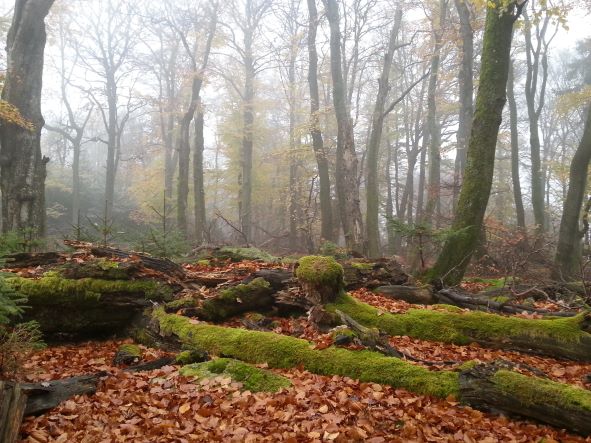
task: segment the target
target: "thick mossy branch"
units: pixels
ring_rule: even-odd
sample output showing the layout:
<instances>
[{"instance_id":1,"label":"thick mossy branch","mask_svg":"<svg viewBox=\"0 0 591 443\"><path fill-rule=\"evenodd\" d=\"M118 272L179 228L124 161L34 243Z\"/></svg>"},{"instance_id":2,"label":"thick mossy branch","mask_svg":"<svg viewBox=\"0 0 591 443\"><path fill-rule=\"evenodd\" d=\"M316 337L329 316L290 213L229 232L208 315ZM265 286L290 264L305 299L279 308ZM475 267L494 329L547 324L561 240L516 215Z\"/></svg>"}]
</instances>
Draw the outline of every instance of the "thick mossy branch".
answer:
<instances>
[{"instance_id":1,"label":"thick mossy branch","mask_svg":"<svg viewBox=\"0 0 591 443\"><path fill-rule=\"evenodd\" d=\"M321 350L314 349L314 344L304 340L266 332L260 332L201 324L192 324L188 318L166 313L161 309L156 309L152 316L159 324L161 334L172 334L178 337L184 346L204 350L214 355L223 355L254 364L265 363L274 368L288 368L300 366L311 372L322 375L340 375L358 379L363 381L387 384L396 387L405 388L414 392L442 397L458 394L458 373L445 371L433 372L421 367L371 351L353 351L332 347Z\"/></svg>"},{"instance_id":2,"label":"thick mossy branch","mask_svg":"<svg viewBox=\"0 0 591 443\"><path fill-rule=\"evenodd\" d=\"M221 375L229 376L232 380L242 383L244 389L253 392L276 392L283 388L291 387L291 382L287 378L253 366L237 360L225 358L219 358L214 360L206 362L188 365L181 368L180 373L182 375L199 379L212 378Z\"/></svg>"},{"instance_id":3,"label":"thick mossy branch","mask_svg":"<svg viewBox=\"0 0 591 443\"><path fill-rule=\"evenodd\" d=\"M534 320L512 317L508 317L480 312L457 313L448 311L418 309L402 314L382 313L369 305L358 302L343 292L334 303L327 306L328 310L339 310L368 327L375 327L391 335L405 335L416 338L458 344L465 344L476 342L489 346L501 348L511 348L558 357L580 360L591 360L591 335L583 330L584 313L575 317Z\"/></svg>"}]
</instances>

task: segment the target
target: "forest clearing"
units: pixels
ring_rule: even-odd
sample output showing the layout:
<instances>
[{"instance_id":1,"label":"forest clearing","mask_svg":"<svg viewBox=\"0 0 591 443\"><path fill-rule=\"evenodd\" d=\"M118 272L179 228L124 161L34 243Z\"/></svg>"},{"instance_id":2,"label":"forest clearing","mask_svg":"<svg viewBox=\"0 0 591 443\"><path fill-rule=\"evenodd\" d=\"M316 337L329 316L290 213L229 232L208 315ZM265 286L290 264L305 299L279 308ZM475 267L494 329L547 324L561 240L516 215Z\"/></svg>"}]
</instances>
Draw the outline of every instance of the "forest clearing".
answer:
<instances>
[{"instance_id":1,"label":"forest clearing","mask_svg":"<svg viewBox=\"0 0 591 443\"><path fill-rule=\"evenodd\" d=\"M0 443L235 442L591 442L591 189L588 181L591 158L591 3L587 0L146 0L0 0L0 38L7 46L0 59Z\"/></svg>"}]
</instances>

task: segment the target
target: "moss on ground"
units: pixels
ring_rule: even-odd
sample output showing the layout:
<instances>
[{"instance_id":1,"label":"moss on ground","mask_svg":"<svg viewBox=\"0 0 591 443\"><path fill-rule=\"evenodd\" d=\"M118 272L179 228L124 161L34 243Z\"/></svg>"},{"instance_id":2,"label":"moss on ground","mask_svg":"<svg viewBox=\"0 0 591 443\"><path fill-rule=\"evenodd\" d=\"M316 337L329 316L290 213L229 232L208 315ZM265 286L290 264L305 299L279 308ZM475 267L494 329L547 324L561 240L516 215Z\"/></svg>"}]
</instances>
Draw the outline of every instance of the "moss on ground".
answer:
<instances>
[{"instance_id":1,"label":"moss on ground","mask_svg":"<svg viewBox=\"0 0 591 443\"><path fill-rule=\"evenodd\" d=\"M14 289L28 298L30 304L37 305L82 302L87 301L91 303L97 302L103 294L132 293L144 293L146 299L158 301L165 301L171 298L172 288L158 282L143 280L106 280L86 278L75 280L63 278L56 272L46 272L41 279L33 279L18 277L7 278L6 282Z\"/></svg>"},{"instance_id":2,"label":"moss on ground","mask_svg":"<svg viewBox=\"0 0 591 443\"><path fill-rule=\"evenodd\" d=\"M185 346L204 350L214 355L222 355L255 364L265 363L274 368L288 368L300 366L311 372L322 375L342 375L368 382L380 383L407 389L414 392L442 397L458 394L459 384L457 373L446 371L435 372L406 362L371 351L354 351L333 347L321 350L314 349L314 344L304 340L272 333L230 328L204 324L192 324L188 318L172 314L166 314L163 309L156 309L153 314L153 318L158 321L163 334L176 334Z\"/></svg>"},{"instance_id":3,"label":"moss on ground","mask_svg":"<svg viewBox=\"0 0 591 443\"><path fill-rule=\"evenodd\" d=\"M342 287L344 274L342 266L332 257L326 256L306 256L299 259L296 271L296 277L302 282L314 285L327 285L333 287Z\"/></svg>"},{"instance_id":4,"label":"moss on ground","mask_svg":"<svg viewBox=\"0 0 591 443\"><path fill-rule=\"evenodd\" d=\"M122 353L128 356L133 357L140 358L142 354L141 348L137 345L133 344L122 344L118 349L117 353Z\"/></svg>"},{"instance_id":5,"label":"moss on ground","mask_svg":"<svg viewBox=\"0 0 591 443\"><path fill-rule=\"evenodd\" d=\"M239 248L223 247L213 253L214 258L223 259L229 259L232 261L237 262L245 260L258 260L271 263L279 262L280 259L266 252L254 247L248 248Z\"/></svg>"},{"instance_id":6,"label":"moss on ground","mask_svg":"<svg viewBox=\"0 0 591 443\"><path fill-rule=\"evenodd\" d=\"M581 409L591 412L591 391L541 378L537 377L530 377L514 372L506 370L499 370L493 375L492 380L497 388L508 395L515 396L523 405L528 405L543 403L566 409Z\"/></svg>"},{"instance_id":7,"label":"moss on ground","mask_svg":"<svg viewBox=\"0 0 591 443\"><path fill-rule=\"evenodd\" d=\"M226 358L219 358L211 361L184 366L180 371L181 375L195 377L198 379L210 378L222 375L228 376L233 380L242 383L244 389L253 392L276 392L283 388L291 386L289 379L266 370L258 368L237 360Z\"/></svg>"},{"instance_id":8,"label":"moss on ground","mask_svg":"<svg viewBox=\"0 0 591 443\"><path fill-rule=\"evenodd\" d=\"M584 314L569 318L546 319L534 320L513 317L509 317L481 312L460 313L421 309L413 309L403 314L380 313L376 308L357 301L350 296L344 293L339 296L336 302L326 306L329 311L338 309L368 327L376 327L389 334L399 336L403 335L428 340L460 344L466 344L478 340L501 343L508 337L517 337L521 336L551 339L561 343L579 343L584 336L589 338L589 334L580 330Z\"/></svg>"}]
</instances>

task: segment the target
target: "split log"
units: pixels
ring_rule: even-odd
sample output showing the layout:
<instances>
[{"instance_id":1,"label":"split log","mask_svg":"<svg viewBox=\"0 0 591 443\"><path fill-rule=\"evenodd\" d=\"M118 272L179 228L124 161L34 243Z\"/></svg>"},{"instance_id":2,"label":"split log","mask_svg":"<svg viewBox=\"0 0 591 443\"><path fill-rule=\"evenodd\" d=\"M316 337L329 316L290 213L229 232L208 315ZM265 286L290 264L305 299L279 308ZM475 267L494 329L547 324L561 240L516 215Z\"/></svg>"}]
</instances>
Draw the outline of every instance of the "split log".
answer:
<instances>
[{"instance_id":1,"label":"split log","mask_svg":"<svg viewBox=\"0 0 591 443\"><path fill-rule=\"evenodd\" d=\"M28 253L22 252L24 253L16 253L7 255L2 258L5 262L4 267L9 268L29 268L55 264L60 262L63 258L62 254L55 252L44 252Z\"/></svg>"},{"instance_id":2,"label":"split log","mask_svg":"<svg viewBox=\"0 0 591 443\"><path fill-rule=\"evenodd\" d=\"M462 402L480 410L499 412L528 418L579 433L583 435L591 435L591 393L571 386L536 377L528 377L510 370L505 362L496 362L488 364L480 364L469 370L462 372L459 377L460 387L460 397Z\"/></svg>"},{"instance_id":3,"label":"split log","mask_svg":"<svg viewBox=\"0 0 591 443\"><path fill-rule=\"evenodd\" d=\"M166 313L161 308L153 311L151 326L156 333L178 341L184 348L204 350L215 355L222 355L255 364L267 363L270 368L282 368L299 367L320 375L340 375L368 382L384 384L418 393L444 398L453 396L474 407L488 410L492 408L499 412L516 413L538 421L584 434L591 433L591 392L572 386L534 377L529 377L507 370L499 371L492 380L497 391L482 390L480 395L472 394L480 388L469 384L470 370L461 373L450 371L432 371L396 358L369 351L354 351L333 347L316 349L306 340L265 332L252 331L205 324L192 324L188 318ZM502 402L488 398L493 395L499 397L498 388L502 393ZM554 414L554 409L563 404L565 412ZM544 410L553 414L538 413ZM517 412L515 405L522 406Z\"/></svg>"},{"instance_id":4,"label":"split log","mask_svg":"<svg viewBox=\"0 0 591 443\"><path fill-rule=\"evenodd\" d=\"M17 441L19 437L19 431L23 418L27 401L27 397L20 384L6 381L0 381L0 442L7 443L13 443Z\"/></svg>"},{"instance_id":5,"label":"split log","mask_svg":"<svg viewBox=\"0 0 591 443\"><path fill-rule=\"evenodd\" d=\"M30 383L22 384L22 389L27 397L26 407L24 411L25 416L42 414L57 406L62 402L76 395L89 394L94 394L97 389L97 385L101 378L107 375L106 371L96 374L79 376L46 382L38 383Z\"/></svg>"},{"instance_id":6,"label":"split log","mask_svg":"<svg viewBox=\"0 0 591 443\"><path fill-rule=\"evenodd\" d=\"M134 252L128 252L115 248L104 246L99 246L84 242L65 240L64 244L73 248L81 250L85 250L97 257L102 257L131 258L139 260L144 267L150 269L172 276L179 278L185 278L185 271L182 266L168 259L164 258L155 257L147 254Z\"/></svg>"}]
</instances>

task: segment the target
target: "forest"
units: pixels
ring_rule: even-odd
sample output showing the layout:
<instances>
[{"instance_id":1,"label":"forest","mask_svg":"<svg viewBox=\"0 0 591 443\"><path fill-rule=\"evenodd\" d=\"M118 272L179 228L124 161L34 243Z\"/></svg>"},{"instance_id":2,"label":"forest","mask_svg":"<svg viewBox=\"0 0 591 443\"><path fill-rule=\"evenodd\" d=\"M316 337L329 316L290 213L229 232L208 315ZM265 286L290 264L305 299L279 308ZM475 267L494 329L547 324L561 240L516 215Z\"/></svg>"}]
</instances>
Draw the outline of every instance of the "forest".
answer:
<instances>
[{"instance_id":1,"label":"forest","mask_svg":"<svg viewBox=\"0 0 591 443\"><path fill-rule=\"evenodd\" d=\"M591 1L577 0L0 0L0 136L0 443L233 442L591 442L591 185L588 181L591 158Z\"/></svg>"}]
</instances>

